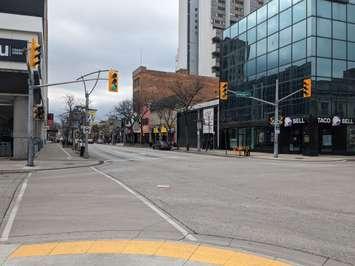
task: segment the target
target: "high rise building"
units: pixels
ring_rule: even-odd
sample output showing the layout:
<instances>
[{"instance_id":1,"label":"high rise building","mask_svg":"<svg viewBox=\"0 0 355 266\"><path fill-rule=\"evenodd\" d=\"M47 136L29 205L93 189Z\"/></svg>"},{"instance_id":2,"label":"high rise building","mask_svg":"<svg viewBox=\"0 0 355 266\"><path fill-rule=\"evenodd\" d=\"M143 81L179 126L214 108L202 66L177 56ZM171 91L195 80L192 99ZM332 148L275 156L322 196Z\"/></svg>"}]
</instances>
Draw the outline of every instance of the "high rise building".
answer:
<instances>
[{"instance_id":1,"label":"high rise building","mask_svg":"<svg viewBox=\"0 0 355 266\"><path fill-rule=\"evenodd\" d=\"M28 73L26 63L26 58L23 54L23 49L26 49L33 38L37 39L41 46L41 52L42 56L41 67L38 71L34 71L34 84L47 83L47 64L48 60L47 55L48 40L47 7L47 0L1 0L0 9L0 116L0 157L11 157L15 159L25 159L27 156L27 144L28 136L27 132L28 102ZM34 151L38 151L46 139L46 130L48 105L47 88L34 89L34 110L39 110L34 117L33 125Z\"/></svg>"},{"instance_id":2,"label":"high rise building","mask_svg":"<svg viewBox=\"0 0 355 266\"><path fill-rule=\"evenodd\" d=\"M177 57L177 69L187 69L191 74L195 74L207 76L219 76L219 55L220 51L219 42L222 38L223 30L233 24L245 15L262 5L263 0L179 0L179 45Z\"/></svg>"}]
</instances>

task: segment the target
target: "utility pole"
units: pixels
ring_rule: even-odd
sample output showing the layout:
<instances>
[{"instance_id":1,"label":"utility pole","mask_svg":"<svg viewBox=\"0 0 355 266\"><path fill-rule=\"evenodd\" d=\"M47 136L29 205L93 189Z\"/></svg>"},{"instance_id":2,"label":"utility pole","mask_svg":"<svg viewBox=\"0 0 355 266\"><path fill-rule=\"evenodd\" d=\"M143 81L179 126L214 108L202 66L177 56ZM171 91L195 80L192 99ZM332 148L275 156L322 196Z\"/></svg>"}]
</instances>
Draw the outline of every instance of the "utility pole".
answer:
<instances>
[{"instance_id":1,"label":"utility pole","mask_svg":"<svg viewBox=\"0 0 355 266\"><path fill-rule=\"evenodd\" d=\"M279 154L279 144L280 124L281 124L279 118L279 104L283 101L300 92L304 92L305 88L300 89L280 99L279 98L279 81L280 80L276 79L275 90L275 100L274 104L273 102L266 101L262 99L254 97L250 95L250 92L247 92L243 91L239 92L228 90L229 93L233 94L237 97L246 98L274 106L275 110L274 115L274 122L273 120L274 128L274 158L278 158ZM310 96L311 94L311 88L310 90Z\"/></svg>"},{"instance_id":2,"label":"utility pole","mask_svg":"<svg viewBox=\"0 0 355 266\"><path fill-rule=\"evenodd\" d=\"M275 91L275 105L274 124L274 158L278 158L279 152L279 136L280 130L279 111L279 82L277 78L276 82Z\"/></svg>"}]
</instances>

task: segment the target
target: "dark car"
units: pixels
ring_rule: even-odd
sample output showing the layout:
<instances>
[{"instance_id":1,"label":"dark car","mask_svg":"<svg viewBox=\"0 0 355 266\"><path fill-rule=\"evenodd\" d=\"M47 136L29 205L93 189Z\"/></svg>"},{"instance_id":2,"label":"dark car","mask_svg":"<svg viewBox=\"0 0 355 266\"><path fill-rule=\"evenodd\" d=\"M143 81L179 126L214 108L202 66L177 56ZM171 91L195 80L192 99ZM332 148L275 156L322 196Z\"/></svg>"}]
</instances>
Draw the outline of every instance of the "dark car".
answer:
<instances>
[{"instance_id":1,"label":"dark car","mask_svg":"<svg viewBox=\"0 0 355 266\"><path fill-rule=\"evenodd\" d=\"M164 141L158 141L158 142L152 145L153 150L154 149L165 150L171 150L172 147L171 146L168 142Z\"/></svg>"}]
</instances>

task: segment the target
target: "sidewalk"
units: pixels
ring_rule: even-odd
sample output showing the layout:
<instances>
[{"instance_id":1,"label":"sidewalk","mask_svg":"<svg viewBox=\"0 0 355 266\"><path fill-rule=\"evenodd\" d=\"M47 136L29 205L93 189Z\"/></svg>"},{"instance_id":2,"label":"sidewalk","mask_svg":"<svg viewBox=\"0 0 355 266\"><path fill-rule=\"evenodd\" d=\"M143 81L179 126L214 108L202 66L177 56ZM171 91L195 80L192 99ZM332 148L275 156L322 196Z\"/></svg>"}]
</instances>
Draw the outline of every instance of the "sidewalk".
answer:
<instances>
[{"instance_id":1,"label":"sidewalk","mask_svg":"<svg viewBox=\"0 0 355 266\"><path fill-rule=\"evenodd\" d=\"M17 161L5 159L0 159L0 174L13 173L28 173L33 171L54 170L64 169L71 168L88 167L97 165L101 163L101 162L94 160L87 160L80 157L70 148L65 148L63 149L61 145L54 143L50 143L45 146L39 153L35 158L34 167L26 167L26 161Z\"/></svg>"},{"instance_id":2,"label":"sidewalk","mask_svg":"<svg viewBox=\"0 0 355 266\"><path fill-rule=\"evenodd\" d=\"M250 157L238 156L235 152L228 150L227 152L224 150L208 150L208 151L201 149L201 153L195 148L190 148L190 153L205 155L217 156L226 157L247 158L256 159L273 160L280 161L293 161L316 162L328 162L351 161L355 161L355 156L349 156L327 155L323 155L312 157L314 156L305 156L301 154L279 154L279 158L274 158L274 155L272 153L252 152ZM185 147L183 147L175 151L182 152L187 152Z\"/></svg>"}]
</instances>

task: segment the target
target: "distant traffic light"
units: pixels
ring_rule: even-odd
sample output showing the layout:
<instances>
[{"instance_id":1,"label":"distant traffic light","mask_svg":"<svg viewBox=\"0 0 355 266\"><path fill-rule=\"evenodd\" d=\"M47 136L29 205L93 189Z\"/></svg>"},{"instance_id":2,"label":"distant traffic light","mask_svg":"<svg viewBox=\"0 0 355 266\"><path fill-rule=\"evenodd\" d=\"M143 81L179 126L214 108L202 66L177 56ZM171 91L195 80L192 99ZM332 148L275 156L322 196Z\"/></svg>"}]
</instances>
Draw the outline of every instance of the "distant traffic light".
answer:
<instances>
[{"instance_id":1,"label":"distant traffic light","mask_svg":"<svg viewBox=\"0 0 355 266\"><path fill-rule=\"evenodd\" d=\"M228 99L228 92L229 86L228 82L223 82L225 81L221 82L220 83L220 92L219 96L220 100L227 101Z\"/></svg>"},{"instance_id":2,"label":"distant traffic light","mask_svg":"<svg viewBox=\"0 0 355 266\"><path fill-rule=\"evenodd\" d=\"M304 79L303 84L303 97L306 98L310 98L312 95L312 80L310 79Z\"/></svg>"},{"instance_id":3,"label":"distant traffic light","mask_svg":"<svg viewBox=\"0 0 355 266\"><path fill-rule=\"evenodd\" d=\"M29 64L31 69L35 69L40 66L41 60L41 46L35 38L33 38L30 46L29 59Z\"/></svg>"},{"instance_id":4,"label":"distant traffic light","mask_svg":"<svg viewBox=\"0 0 355 266\"><path fill-rule=\"evenodd\" d=\"M108 76L108 82L109 92L118 92L118 71L114 70L110 70Z\"/></svg>"}]
</instances>

